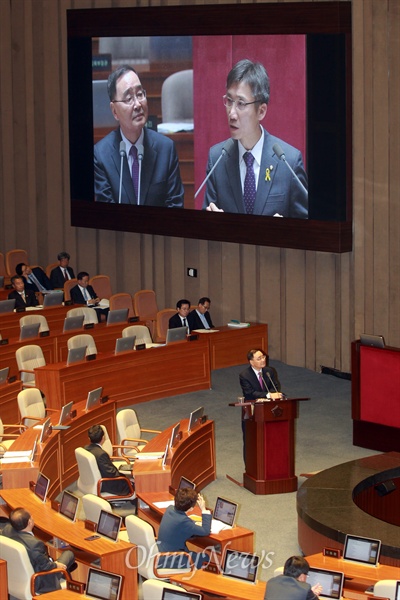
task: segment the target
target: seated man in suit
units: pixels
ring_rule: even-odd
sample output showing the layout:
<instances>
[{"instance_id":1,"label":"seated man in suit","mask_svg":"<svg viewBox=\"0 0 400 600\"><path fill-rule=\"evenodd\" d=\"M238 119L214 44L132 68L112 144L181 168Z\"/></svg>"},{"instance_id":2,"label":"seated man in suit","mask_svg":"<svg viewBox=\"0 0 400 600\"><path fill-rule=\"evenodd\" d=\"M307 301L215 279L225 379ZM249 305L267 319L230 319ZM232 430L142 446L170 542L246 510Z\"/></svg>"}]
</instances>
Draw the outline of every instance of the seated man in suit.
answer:
<instances>
[{"instance_id":1,"label":"seated man in suit","mask_svg":"<svg viewBox=\"0 0 400 600\"><path fill-rule=\"evenodd\" d=\"M12 539L24 545L27 551L30 561L35 572L47 571L51 571L58 568L72 572L76 567L75 558L72 550L65 550L58 556L57 561L53 561L49 556L47 548L44 542L36 538L33 533L34 523L33 519L30 514L26 509L20 507L13 510L10 514L10 522L3 529L2 535ZM35 592L40 594L61 589L60 580L62 573L55 573L38 577L35 582Z\"/></svg>"},{"instance_id":2,"label":"seated man in suit","mask_svg":"<svg viewBox=\"0 0 400 600\"><path fill-rule=\"evenodd\" d=\"M180 551L189 552L186 542L193 536L205 536L209 535L211 530L212 516L210 512L205 506L205 501L201 494L192 489L184 488L177 490L174 501L174 506L168 506L162 518L159 529L157 544L160 552L169 552ZM165 567L174 565L176 569L186 567L187 563L183 557L168 557L165 559L161 559L159 565ZM192 510L197 503L202 511L202 522L200 527L196 523L186 514ZM204 562L209 562L209 556L205 553L200 553L190 552L193 561L199 569Z\"/></svg>"},{"instance_id":3,"label":"seated man in suit","mask_svg":"<svg viewBox=\"0 0 400 600\"><path fill-rule=\"evenodd\" d=\"M78 284L70 289L70 294L73 304L84 305L95 309L97 313L98 321L105 320L109 311L109 308L102 308L98 307L100 300L92 286L89 283L89 274L86 272L79 272L77 276Z\"/></svg>"},{"instance_id":4,"label":"seated man in suit","mask_svg":"<svg viewBox=\"0 0 400 600\"><path fill-rule=\"evenodd\" d=\"M282 140L272 135L261 126L261 122L266 117L270 93L269 77L263 65L245 59L238 62L228 74L224 100L231 139L213 146L209 152L207 174L211 170L227 145L225 155L213 172L207 182L203 209L212 211L296 218L308 218L308 208L307 177L300 151ZM287 164L276 155L275 146L280 145L285 155ZM301 183L292 175L287 165L290 165Z\"/></svg>"},{"instance_id":5,"label":"seated man in suit","mask_svg":"<svg viewBox=\"0 0 400 600\"><path fill-rule=\"evenodd\" d=\"M103 202L166 207L171 208L183 208L184 192L180 174L178 158L174 142L166 136L145 127L148 117L148 107L146 93L136 72L131 66L123 65L109 75L107 88L110 100L110 107L119 127L97 143L94 148L95 200ZM124 148L123 153L122 185L120 198L121 142ZM140 198L136 198L139 192ZM140 191L138 184L140 180Z\"/></svg>"},{"instance_id":6,"label":"seated man in suit","mask_svg":"<svg viewBox=\"0 0 400 600\"><path fill-rule=\"evenodd\" d=\"M29 289L25 289L24 279L18 275L14 275L11 279L11 283L14 289L15 290L8 294L8 299L15 299L15 308L19 308L34 307L38 305L38 300L37 300L35 292Z\"/></svg>"},{"instance_id":7,"label":"seated man in suit","mask_svg":"<svg viewBox=\"0 0 400 600\"><path fill-rule=\"evenodd\" d=\"M267 583L265 600L318 600L318 597L322 591L322 586L318 584L312 587L306 581L309 568L309 564L306 559L301 556L292 556L285 562L283 575L279 575L270 579Z\"/></svg>"},{"instance_id":8,"label":"seated man in suit","mask_svg":"<svg viewBox=\"0 0 400 600\"><path fill-rule=\"evenodd\" d=\"M172 316L169 320L169 329L188 326L187 316L188 317L190 309L190 301L186 299L180 299L176 304L177 314Z\"/></svg>"},{"instance_id":9,"label":"seated man in suit","mask_svg":"<svg viewBox=\"0 0 400 600\"><path fill-rule=\"evenodd\" d=\"M55 267L50 274L50 279L53 289L58 289L63 288L66 281L75 277L73 269L69 265L70 255L66 252L60 252L57 257L59 262L59 266Z\"/></svg>"},{"instance_id":10,"label":"seated man in suit","mask_svg":"<svg viewBox=\"0 0 400 600\"><path fill-rule=\"evenodd\" d=\"M210 329L214 328L209 312L211 301L208 297L203 297L199 299L197 308L189 313L188 318L188 323L190 331L197 329Z\"/></svg>"},{"instance_id":11,"label":"seated man in suit","mask_svg":"<svg viewBox=\"0 0 400 600\"><path fill-rule=\"evenodd\" d=\"M23 263L19 263L16 267L16 274L24 278L25 285L25 289L31 290L35 292L44 292L54 289L49 279L43 270L39 267L34 267L33 270L30 266Z\"/></svg>"},{"instance_id":12,"label":"seated man in suit","mask_svg":"<svg viewBox=\"0 0 400 600\"><path fill-rule=\"evenodd\" d=\"M127 482L122 479L116 479L117 478L126 477L126 475L122 474L112 462L107 452L102 448L102 444L104 441L104 432L100 425L93 425L87 432L91 443L84 448L94 455L102 478L112 478L117 480L113 481L107 481L102 484L102 491L104 491L116 495L130 495L131 491Z\"/></svg>"}]
</instances>

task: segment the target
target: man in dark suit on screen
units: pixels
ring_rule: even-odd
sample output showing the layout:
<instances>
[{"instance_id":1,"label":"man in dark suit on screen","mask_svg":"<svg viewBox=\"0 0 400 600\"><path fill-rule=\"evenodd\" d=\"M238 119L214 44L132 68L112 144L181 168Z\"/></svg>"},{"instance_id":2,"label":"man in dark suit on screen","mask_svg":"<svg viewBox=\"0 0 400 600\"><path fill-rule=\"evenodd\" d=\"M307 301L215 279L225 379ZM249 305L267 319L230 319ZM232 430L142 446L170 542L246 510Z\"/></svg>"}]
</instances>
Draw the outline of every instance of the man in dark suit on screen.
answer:
<instances>
[{"instance_id":1,"label":"man in dark suit on screen","mask_svg":"<svg viewBox=\"0 0 400 600\"><path fill-rule=\"evenodd\" d=\"M209 152L207 174L220 157L225 145L228 149L208 180L203 209L213 211L282 217L301 218L308 218L307 176L304 167L301 152L287 143L272 135L261 126L261 122L266 116L270 93L269 77L263 65L246 59L238 62L232 69L228 75L225 95L223 99L226 109L231 140L227 140L212 147ZM290 170L277 155L275 145L281 146L288 163L296 174L301 183L293 176Z\"/></svg>"},{"instance_id":2,"label":"man in dark suit on screen","mask_svg":"<svg viewBox=\"0 0 400 600\"><path fill-rule=\"evenodd\" d=\"M53 561L49 556L45 543L34 536L33 532L34 522L29 512L23 508L19 507L14 510L10 513L10 521L3 529L1 534L20 543L26 548L30 561L35 572L50 571L57 569L72 571L76 568L75 558L73 552L69 550L65 550L58 556L57 561ZM62 573L58 572L53 574L45 575L37 577L35 584L35 592L40 594L61 589L60 580Z\"/></svg>"},{"instance_id":3,"label":"man in dark suit on screen","mask_svg":"<svg viewBox=\"0 0 400 600\"><path fill-rule=\"evenodd\" d=\"M130 204L173 208L183 208L184 193L174 141L165 136L145 127L148 117L148 107L146 93L135 70L126 64L110 74L108 81L108 89L111 110L119 125L118 129L110 133L96 144L94 150L95 201ZM123 158L123 166L121 196L120 191L121 153ZM123 141L124 152L120 149Z\"/></svg>"}]
</instances>

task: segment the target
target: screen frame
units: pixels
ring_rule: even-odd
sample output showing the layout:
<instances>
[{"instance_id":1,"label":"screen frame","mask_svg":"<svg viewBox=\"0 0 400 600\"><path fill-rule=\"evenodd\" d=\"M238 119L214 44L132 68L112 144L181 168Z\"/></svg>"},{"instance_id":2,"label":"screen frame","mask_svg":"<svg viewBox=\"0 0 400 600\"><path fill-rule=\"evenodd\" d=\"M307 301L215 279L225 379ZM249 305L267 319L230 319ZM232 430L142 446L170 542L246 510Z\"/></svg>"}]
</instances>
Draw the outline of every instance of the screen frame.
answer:
<instances>
[{"instance_id":1,"label":"screen frame","mask_svg":"<svg viewBox=\"0 0 400 600\"><path fill-rule=\"evenodd\" d=\"M118 538L122 522L122 517L108 511L102 509L99 514L97 525L96 532L105 538L113 542L118 542ZM115 538L111 536L106 533L101 529L100 524L103 519L111 519L117 527L117 534Z\"/></svg>"},{"instance_id":2,"label":"screen frame","mask_svg":"<svg viewBox=\"0 0 400 600\"><path fill-rule=\"evenodd\" d=\"M50 479L41 472L39 472L37 478L35 486L35 492L34 492L37 498L44 503L46 502L47 496L49 490L50 484ZM45 484L44 493L43 495L39 495L37 491L37 486L40 480L42 482Z\"/></svg>"},{"instance_id":3,"label":"screen frame","mask_svg":"<svg viewBox=\"0 0 400 600\"><path fill-rule=\"evenodd\" d=\"M225 552L222 570L222 576L227 577L250 584L255 584L257 581L258 571L260 564L260 558L257 554L248 552L244 552L239 550L227 548ZM227 573L227 564L230 556L232 556L235 555L239 558L246 558L251 557L257 559L257 564L255 568L253 580L245 579L242 577L233 573Z\"/></svg>"},{"instance_id":4,"label":"screen frame","mask_svg":"<svg viewBox=\"0 0 400 600\"><path fill-rule=\"evenodd\" d=\"M319 596L324 599L341 600L342 596L344 581L344 574L343 572L313 567L310 567L307 576L307 582L313 587L319 581L309 581L309 577L310 573L319 574L329 575L333 577L340 577L340 588L335 596L331 595L324 594L324 589Z\"/></svg>"},{"instance_id":5,"label":"screen frame","mask_svg":"<svg viewBox=\"0 0 400 600\"><path fill-rule=\"evenodd\" d=\"M91 582L91 578L97 575L106 579L110 580L114 580L114 579L118 581L118 592L115 600L119 600L121 594L122 584L122 576L118 574L113 573L91 567L89 567L86 586L86 593L91 595L89 597L99 598L100 600L104 600L104 596L95 594L90 586Z\"/></svg>"},{"instance_id":6,"label":"screen frame","mask_svg":"<svg viewBox=\"0 0 400 600\"><path fill-rule=\"evenodd\" d=\"M349 534L347 534L345 540L343 552L343 560L349 561L353 563L360 564L365 565L363 566L377 567L379 563L380 554L381 550L381 540L374 538L370 538ZM359 541L372 544L372 543L376 543L378 546L376 558L374 562L370 562L355 558L349 557L348 553L349 549L349 545L350 541Z\"/></svg>"},{"instance_id":7,"label":"screen frame","mask_svg":"<svg viewBox=\"0 0 400 600\"><path fill-rule=\"evenodd\" d=\"M71 224L74 226L189 238L340 253L352 251L352 109L351 86L351 2L319 2L250 4L224 5L166 6L108 9L67 9L69 61L81 59L83 69L90 69L90 89L85 89L85 80L69 69L71 193L74 197L73 180L82 169L93 168L92 159L93 140L87 147L86 165L75 156L78 143L82 147L81 124L72 122L76 118L90 119L84 99L91 98L91 59L82 56L82 49L93 37L127 35L196 35L279 34L345 33L346 37L346 151L348 158L346 165L346 221L328 221L297 219L278 219L273 217L246 215L246 227L243 226L243 214L217 213L188 209L180 209L178 220L175 210L158 207L106 204L75 197L71 201ZM82 98L85 106L82 117L76 117L71 109L73 97Z\"/></svg>"},{"instance_id":8,"label":"screen frame","mask_svg":"<svg viewBox=\"0 0 400 600\"><path fill-rule=\"evenodd\" d=\"M218 496L216 500L216 501L213 513L213 519L215 519L233 528L235 524L237 516L238 507L238 503L235 502L221 496ZM218 515L218 505L220 502L231 505L234 509L234 513L233 518L231 523L224 521L221 517L215 516Z\"/></svg>"},{"instance_id":9,"label":"screen frame","mask_svg":"<svg viewBox=\"0 0 400 600\"><path fill-rule=\"evenodd\" d=\"M190 413L189 417L188 428L188 434L200 424L200 420L203 416L204 414L204 408L205 407L201 406L196 409Z\"/></svg>"},{"instance_id":10,"label":"screen frame","mask_svg":"<svg viewBox=\"0 0 400 600\"><path fill-rule=\"evenodd\" d=\"M100 405L100 401L102 396L103 389L101 386L99 387L89 391L88 394L86 402L85 409L86 412Z\"/></svg>"},{"instance_id":11,"label":"screen frame","mask_svg":"<svg viewBox=\"0 0 400 600\"><path fill-rule=\"evenodd\" d=\"M59 513L70 521L74 523L76 519L79 502L79 498L67 490L64 490L62 496L60 504ZM67 514L66 515L65 508L63 512L63 506L66 499L67 498L74 501L74 510L73 515L72 517Z\"/></svg>"}]
</instances>

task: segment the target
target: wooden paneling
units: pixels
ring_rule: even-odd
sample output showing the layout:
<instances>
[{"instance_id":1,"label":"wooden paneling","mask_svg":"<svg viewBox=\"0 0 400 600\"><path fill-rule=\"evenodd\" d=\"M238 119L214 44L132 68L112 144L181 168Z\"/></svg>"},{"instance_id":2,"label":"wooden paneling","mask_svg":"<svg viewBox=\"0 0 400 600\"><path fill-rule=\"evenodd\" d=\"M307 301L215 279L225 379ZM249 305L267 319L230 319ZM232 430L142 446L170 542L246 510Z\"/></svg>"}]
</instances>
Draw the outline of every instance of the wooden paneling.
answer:
<instances>
[{"instance_id":1,"label":"wooden paneling","mask_svg":"<svg viewBox=\"0 0 400 600\"><path fill-rule=\"evenodd\" d=\"M0 251L4 252L14 247L26 248L34 263L45 265L53 261L60 250L69 250L74 270L87 270L90 274L105 273L110 274L113 290L132 293L143 288L155 288L160 309L175 305L176 300L186 296L194 303L203 295L211 296L213 321L217 326L232 318L269 323L269 356L289 363L317 370L323 365L350 371L350 341L364 331L384 335L389 345L400 346L400 203L400 117L398 109L400 102L400 6L398 0L352 0L353 26L353 160L354 248L352 253L341 255L197 240L76 228L70 226L69 187L66 9L134 6L134 0L65 0L59 2L11 0L0 5ZM185 269L190 266L198 269L197 279L187 277ZM176 4L175 0L166 0L163 4Z\"/></svg>"}]
</instances>

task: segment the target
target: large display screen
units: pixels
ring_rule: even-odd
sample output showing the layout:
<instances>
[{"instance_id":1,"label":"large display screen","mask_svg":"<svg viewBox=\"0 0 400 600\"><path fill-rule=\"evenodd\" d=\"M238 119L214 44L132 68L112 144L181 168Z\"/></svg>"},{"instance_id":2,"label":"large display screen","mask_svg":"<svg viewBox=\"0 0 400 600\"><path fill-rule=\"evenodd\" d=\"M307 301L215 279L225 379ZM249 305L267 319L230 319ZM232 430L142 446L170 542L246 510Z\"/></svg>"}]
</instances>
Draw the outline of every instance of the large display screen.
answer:
<instances>
[{"instance_id":1,"label":"large display screen","mask_svg":"<svg viewBox=\"0 0 400 600\"><path fill-rule=\"evenodd\" d=\"M173 6L169 7L67 10L71 208L71 223L78 226L293 248L338 252L350 251L352 246L351 91L351 8L348 2L309 2L257 5ZM286 210L277 203L269 212L256 203L253 214L247 214L242 204L239 174L221 181L224 212L205 211L211 197L209 183L198 191L205 178L210 147L220 143L225 149L214 173L216 180L232 159L232 147L223 143L234 137L225 98L227 75L233 65L244 58L265 65L270 81L270 100L261 123L266 137L275 136L274 157L260 167L257 189L270 191L279 198L278 175L291 183L291 197L299 197L300 210ZM145 155L141 163L139 195L146 199L139 205L125 194L123 182L131 174L118 131L125 104L111 104L107 92L107 79L110 73L123 64L133 67L146 94L147 127L174 141L183 188L177 201L167 203L151 182ZM177 72L186 77L182 93L174 91L169 103L162 89L164 82ZM300 181L295 180L290 170L290 147L297 148L301 157ZM103 162L113 161L118 178L104 186ZM107 140L118 139L113 152ZM245 117L253 107L246 107L239 117ZM288 157L279 158L280 147ZM183 113L175 115L182 103Z\"/></svg>"}]
</instances>

